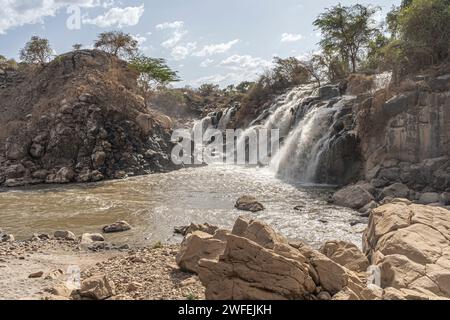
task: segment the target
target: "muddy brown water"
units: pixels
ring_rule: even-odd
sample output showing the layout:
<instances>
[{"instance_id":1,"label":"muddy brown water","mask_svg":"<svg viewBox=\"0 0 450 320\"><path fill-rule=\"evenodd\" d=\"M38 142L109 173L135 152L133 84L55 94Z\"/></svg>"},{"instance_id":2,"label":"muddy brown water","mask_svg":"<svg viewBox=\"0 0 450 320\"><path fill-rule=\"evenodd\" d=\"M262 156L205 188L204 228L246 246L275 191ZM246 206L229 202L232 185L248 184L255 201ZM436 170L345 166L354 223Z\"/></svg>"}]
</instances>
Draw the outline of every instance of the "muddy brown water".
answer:
<instances>
[{"instance_id":1,"label":"muddy brown water","mask_svg":"<svg viewBox=\"0 0 450 320\"><path fill-rule=\"evenodd\" d=\"M102 227L117 220L126 220L133 226L132 230L124 233L107 235L107 239L116 243L127 243L133 245L147 245L158 241L172 242L181 240L172 232L175 226L206 222L224 227L230 228L237 217L242 215L263 220L271 225L288 238L294 240L302 240L313 246L317 247L327 240L336 239L352 242L360 246L361 242L361 233L365 226L361 224L351 226L352 222L360 219L355 211L329 204L325 201L332 191L329 187L288 184L276 178L272 172L265 168L247 168L234 166L214 165L203 167L185 169L169 173L135 177L124 180L110 181L95 184L48 186L37 186L0 192L0 225L6 232L14 234L17 239L26 239L34 233L51 233L57 230L70 230L79 235L85 232L100 232ZM253 214L235 210L234 205L237 198L243 195L254 195L265 205L266 210ZM300 210L294 210L295 206L300 206Z\"/></svg>"}]
</instances>

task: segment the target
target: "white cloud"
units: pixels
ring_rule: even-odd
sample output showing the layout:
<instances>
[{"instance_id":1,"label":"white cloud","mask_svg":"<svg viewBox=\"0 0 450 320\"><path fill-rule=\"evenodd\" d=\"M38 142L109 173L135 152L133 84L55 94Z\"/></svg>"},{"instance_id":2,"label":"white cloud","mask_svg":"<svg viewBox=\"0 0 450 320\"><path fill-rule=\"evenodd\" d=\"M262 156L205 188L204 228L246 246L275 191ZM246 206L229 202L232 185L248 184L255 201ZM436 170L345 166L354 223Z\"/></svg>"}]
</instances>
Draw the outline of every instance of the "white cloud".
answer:
<instances>
[{"instance_id":1,"label":"white cloud","mask_svg":"<svg viewBox=\"0 0 450 320\"><path fill-rule=\"evenodd\" d=\"M174 31L173 32L169 38L162 43L160 44L165 48L172 48L178 44L183 38L187 33L187 31L183 30L178 30L178 29Z\"/></svg>"},{"instance_id":2,"label":"white cloud","mask_svg":"<svg viewBox=\"0 0 450 320\"><path fill-rule=\"evenodd\" d=\"M227 68L235 71L242 70L246 70L252 72L258 72L271 67L273 62L257 57L253 57L250 55L233 55L220 62L219 66Z\"/></svg>"},{"instance_id":3,"label":"white cloud","mask_svg":"<svg viewBox=\"0 0 450 320\"><path fill-rule=\"evenodd\" d=\"M139 34L135 34L137 35L132 35L133 39L137 41L139 45L140 45L144 44L147 40L147 38L146 37Z\"/></svg>"},{"instance_id":4,"label":"white cloud","mask_svg":"<svg viewBox=\"0 0 450 320\"><path fill-rule=\"evenodd\" d=\"M237 39L236 39L226 43L214 44L204 46L201 50L195 53L194 52L194 56L203 57L212 55L226 52L229 50L236 44L241 40Z\"/></svg>"},{"instance_id":5,"label":"white cloud","mask_svg":"<svg viewBox=\"0 0 450 320\"><path fill-rule=\"evenodd\" d=\"M261 73L272 66L272 62L258 57L253 57L250 55L232 55L219 63L218 66L229 70L224 73L219 73L199 78L189 82L188 83L193 86L198 86L204 83L211 83L223 86L231 84L237 84L243 81L249 81L256 80Z\"/></svg>"},{"instance_id":6,"label":"white cloud","mask_svg":"<svg viewBox=\"0 0 450 320\"><path fill-rule=\"evenodd\" d=\"M184 45L178 45L172 48L170 53L173 59L177 61L182 60L186 58L196 49L197 45L195 42L191 42Z\"/></svg>"},{"instance_id":7,"label":"white cloud","mask_svg":"<svg viewBox=\"0 0 450 320\"><path fill-rule=\"evenodd\" d=\"M162 30L171 29L179 29L183 28L184 24L184 22L182 21L175 21L173 22L166 22L156 25L156 29Z\"/></svg>"},{"instance_id":8,"label":"white cloud","mask_svg":"<svg viewBox=\"0 0 450 320\"><path fill-rule=\"evenodd\" d=\"M302 39L304 37L300 34L296 34L284 33L281 36L281 42L296 42Z\"/></svg>"},{"instance_id":9,"label":"white cloud","mask_svg":"<svg viewBox=\"0 0 450 320\"><path fill-rule=\"evenodd\" d=\"M137 7L131 7L121 8L115 7L110 9L102 15L100 15L94 18L83 18L83 23L95 25L99 27L105 28L110 27L116 27L121 28L125 26L134 26L138 24L144 12L144 5Z\"/></svg>"},{"instance_id":10,"label":"white cloud","mask_svg":"<svg viewBox=\"0 0 450 320\"><path fill-rule=\"evenodd\" d=\"M207 59L201 62L200 67L206 68L207 67L211 66L214 62L214 60L209 58L207 58Z\"/></svg>"},{"instance_id":11,"label":"white cloud","mask_svg":"<svg viewBox=\"0 0 450 320\"><path fill-rule=\"evenodd\" d=\"M72 5L76 5L82 8L104 7L105 8L111 6L114 2L111 0L30 0L0 0L0 34L4 34L9 30L13 28L29 24L34 24L43 23L45 18L48 17L55 16L58 10Z\"/></svg>"}]
</instances>

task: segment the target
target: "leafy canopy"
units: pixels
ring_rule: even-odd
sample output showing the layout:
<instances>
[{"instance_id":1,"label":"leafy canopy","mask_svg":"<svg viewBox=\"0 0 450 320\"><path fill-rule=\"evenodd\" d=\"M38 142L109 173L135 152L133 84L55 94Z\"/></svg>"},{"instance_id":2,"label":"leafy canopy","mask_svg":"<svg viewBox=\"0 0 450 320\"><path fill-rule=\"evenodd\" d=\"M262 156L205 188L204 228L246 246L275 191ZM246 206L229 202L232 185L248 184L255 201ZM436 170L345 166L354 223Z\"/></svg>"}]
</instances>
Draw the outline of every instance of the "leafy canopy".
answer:
<instances>
[{"instance_id":1,"label":"leafy canopy","mask_svg":"<svg viewBox=\"0 0 450 320\"><path fill-rule=\"evenodd\" d=\"M44 64L48 62L52 56L53 52L51 48L48 40L43 38L39 38L38 36L33 36L30 41L26 43L25 47L20 51L20 59L26 63L39 64Z\"/></svg>"},{"instance_id":2,"label":"leafy canopy","mask_svg":"<svg viewBox=\"0 0 450 320\"><path fill-rule=\"evenodd\" d=\"M340 59L350 67L352 72L356 72L358 60L377 30L373 16L380 9L373 7L368 7L358 4L351 6L344 6L338 5L328 9L317 18L313 24L321 31L323 38L320 42L323 51L332 54L339 55Z\"/></svg>"},{"instance_id":3,"label":"leafy canopy","mask_svg":"<svg viewBox=\"0 0 450 320\"><path fill-rule=\"evenodd\" d=\"M174 71L167 65L165 60L160 58L152 58L140 55L131 59L128 66L140 73L140 80L141 84L149 87L156 86L163 86L168 84L171 82L175 82L180 81L176 71Z\"/></svg>"},{"instance_id":4,"label":"leafy canopy","mask_svg":"<svg viewBox=\"0 0 450 320\"><path fill-rule=\"evenodd\" d=\"M100 34L94 45L95 48L99 49L116 56L124 59L128 59L132 58L137 54L138 48L138 41L131 36L130 34L126 34L120 31L111 31L109 32L105 32Z\"/></svg>"}]
</instances>

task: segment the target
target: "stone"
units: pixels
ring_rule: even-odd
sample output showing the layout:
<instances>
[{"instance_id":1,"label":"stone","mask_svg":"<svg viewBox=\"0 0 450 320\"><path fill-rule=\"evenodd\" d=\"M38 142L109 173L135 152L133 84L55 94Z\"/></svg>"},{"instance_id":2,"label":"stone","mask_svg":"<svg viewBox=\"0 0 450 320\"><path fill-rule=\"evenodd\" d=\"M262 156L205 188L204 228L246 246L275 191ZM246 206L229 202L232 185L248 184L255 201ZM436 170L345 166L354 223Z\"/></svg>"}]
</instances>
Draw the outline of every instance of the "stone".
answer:
<instances>
[{"instance_id":1,"label":"stone","mask_svg":"<svg viewBox=\"0 0 450 320\"><path fill-rule=\"evenodd\" d=\"M182 243L180 250L176 257L176 261L182 270L184 270L195 273L198 273L198 262L202 259L216 259L225 251L225 242L219 239L215 239L213 235L200 231L195 231L187 235L187 236Z\"/></svg>"},{"instance_id":2,"label":"stone","mask_svg":"<svg viewBox=\"0 0 450 320\"><path fill-rule=\"evenodd\" d=\"M383 198L389 197L390 198L408 198L410 194L410 189L405 185L401 183L395 183L387 187L382 190L382 194Z\"/></svg>"},{"instance_id":3,"label":"stone","mask_svg":"<svg viewBox=\"0 0 450 320\"><path fill-rule=\"evenodd\" d=\"M63 297L68 298L72 296L73 290L69 288L65 285L64 284L60 284L50 288L46 289L45 291L55 296Z\"/></svg>"},{"instance_id":4,"label":"stone","mask_svg":"<svg viewBox=\"0 0 450 320\"><path fill-rule=\"evenodd\" d=\"M236 202L235 207L240 210L254 212L256 212L264 210L264 206L255 199L257 198L250 196L241 196Z\"/></svg>"},{"instance_id":5,"label":"stone","mask_svg":"<svg viewBox=\"0 0 450 320\"><path fill-rule=\"evenodd\" d=\"M62 184L69 183L73 181L75 176L75 173L72 168L67 167L63 167L55 174L57 175L51 175L47 176L46 182L48 183L57 184Z\"/></svg>"},{"instance_id":6,"label":"stone","mask_svg":"<svg viewBox=\"0 0 450 320\"><path fill-rule=\"evenodd\" d=\"M84 233L81 237L80 239L80 243L83 245L90 245L95 242L103 242L105 241L105 237L104 239L103 235L96 233L92 234L88 233Z\"/></svg>"},{"instance_id":7,"label":"stone","mask_svg":"<svg viewBox=\"0 0 450 320\"><path fill-rule=\"evenodd\" d=\"M14 179L23 177L26 171L25 167L21 164L16 164L18 165L12 165L8 167L7 168L5 172L6 179Z\"/></svg>"},{"instance_id":8,"label":"stone","mask_svg":"<svg viewBox=\"0 0 450 320\"><path fill-rule=\"evenodd\" d=\"M142 284L137 282L132 282L128 284L127 288L127 292L133 292L137 291L142 288Z\"/></svg>"},{"instance_id":9,"label":"stone","mask_svg":"<svg viewBox=\"0 0 450 320\"><path fill-rule=\"evenodd\" d=\"M2 232L2 230L0 230L0 243L10 242L14 242L15 240L14 236L11 234L7 234Z\"/></svg>"},{"instance_id":10,"label":"stone","mask_svg":"<svg viewBox=\"0 0 450 320\"><path fill-rule=\"evenodd\" d=\"M327 241L322 247L319 251L329 258L340 265L350 270L357 272L366 272L369 266L369 262L367 258L356 245L347 242L341 241Z\"/></svg>"},{"instance_id":11,"label":"stone","mask_svg":"<svg viewBox=\"0 0 450 320\"><path fill-rule=\"evenodd\" d=\"M103 232L106 233L114 233L127 231L131 229L131 227L129 223L125 221L118 221L110 225L103 227Z\"/></svg>"},{"instance_id":12,"label":"stone","mask_svg":"<svg viewBox=\"0 0 450 320\"><path fill-rule=\"evenodd\" d=\"M418 201L418 203L423 204L428 204L439 203L441 199L440 194L436 193L426 192L421 195Z\"/></svg>"},{"instance_id":13,"label":"stone","mask_svg":"<svg viewBox=\"0 0 450 320\"><path fill-rule=\"evenodd\" d=\"M106 275L100 274L88 278L82 281L81 288L79 292L81 297L87 298L95 300L104 300L110 297L115 295L115 285Z\"/></svg>"},{"instance_id":14,"label":"stone","mask_svg":"<svg viewBox=\"0 0 450 320\"><path fill-rule=\"evenodd\" d=\"M103 166L106 160L106 153L102 151L99 151L92 155L92 161L94 168L99 168Z\"/></svg>"},{"instance_id":15,"label":"stone","mask_svg":"<svg viewBox=\"0 0 450 320\"><path fill-rule=\"evenodd\" d=\"M331 99L340 96L340 93L339 86L333 85L324 85L319 88L319 90L318 94L321 99Z\"/></svg>"},{"instance_id":16,"label":"stone","mask_svg":"<svg viewBox=\"0 0 450 320\"><path fill-rule=\"evenodd\" d=\"M373 210L370 218L368 227L364 234L363 248L371 263L378 266L381 271L381 286L384 290L383 299L435 299L450 298L450 211L443 208L416 204L400 199L395 199L390 203L388 203Z\"/></svg>"},{"instance_id":17,"label":"stone","mask_svg":"<svg viewBox=\"0 0 450 320\"><path fill-rule=\"evenodd\" d=\"M29 152L32 157L37 159L41 158L44 154L45 150L45 147L38 143L33 143L30 148L30 150Z\"/></svg>"},{"instance_id":18,"label":"stone","mask_svg":"<svg viewBox=\"0 0 450 320\"><path fill-rule=\"evenodd\" d=\"M375 200L372 194L360 185L352 185L344 188L336 192L333 196L333 202L337 205L351 208L356 210L360 209Z\"/></svg>"},{"instance_id":19,"label":"stone","mask_svg":"<svg viewBox=\"0 0 450 320\"><path fill-rule=\"evenodd\" d=\"M31 279L40 278L44 275L44 272L43 271L39 271L34 273L33 273L28 276L28 278L33 278Z\"/></svg>"},{"instance_id":20,"label":"stone","mask_svg":"<svg viewBox=\"0 0 450 320\"><path fill-rule=\"evenodd\" d=\"M59 239L71 241L76 241L76 237L74 233L70 231L64 230L58 230L60 231L55 231L54 236L57 239Z\"/></svg>"},{"instance_id":21,"label":"stone","mask_svg":"<svg viewBox=\"0 0 450 320\"><path fill-rule=\"evenodd\" d=\"M441 203L445 205L446 206L450 205L450 192L446 192L442 193L440 197Z\"/></svg>"},{"instance_id":22,"label":"stone","mask_svg":"<svg viewBox=\"0 0 450 320\"><path fill-rule=\"evenodd\" d=\"M372 201L362 208L358 210L361 214L363 214L367 216L369 216L369 215L373 209L377 208L379 205L376 201Z\"/></svg>"},{"instance_id":23,"label":"stone","mask_svg":"<svg viewBox=\"0 0 450 320\"><path fill-rule=\"evenodd\" d=\"M327 291L324 291L320 292L317 296L318 300L328 301L332 299L332 295L331 297L330 293L326 292Z\"/></svg>"}]
</instances>

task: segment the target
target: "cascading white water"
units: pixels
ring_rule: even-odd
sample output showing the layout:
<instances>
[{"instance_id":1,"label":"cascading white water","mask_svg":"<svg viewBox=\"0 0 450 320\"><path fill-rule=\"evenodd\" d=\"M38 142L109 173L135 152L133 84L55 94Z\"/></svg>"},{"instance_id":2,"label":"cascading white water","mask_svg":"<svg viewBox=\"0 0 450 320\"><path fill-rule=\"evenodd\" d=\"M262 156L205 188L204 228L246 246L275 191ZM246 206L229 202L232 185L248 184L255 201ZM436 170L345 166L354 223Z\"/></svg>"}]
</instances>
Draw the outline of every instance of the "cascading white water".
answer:
<instances>
[{"instance_id":1,"label":"cascading white water","mask_svg":"<svg viewBox=\"0 0 450 320\"><path fill-rule=\"evenodd\" d=\"M275 101L273 105L266 110L263 114L266 118L266 119L257 118L253 123L262 122L262 124L252 125L243 132L237 141L237 148L238 150L246 144L246 138L254 131L262 128L267 130L276 129L280 130L279 136L282 138L287 137L295 120L296 111L298 107L306 97L308 97L312 94L314 87L311 85L304 85L306 86L297 87L291 90L280 98Z\"/></svg>"}]
</instances>

